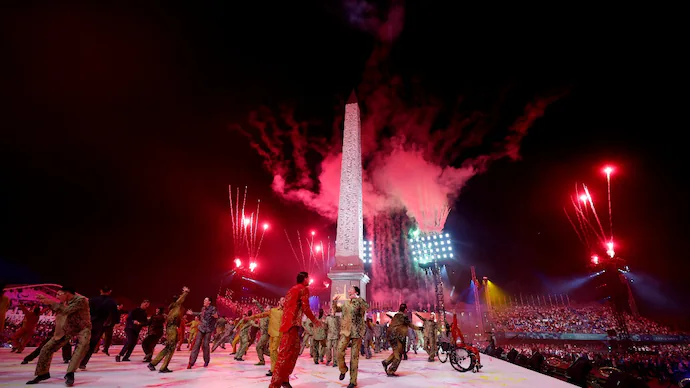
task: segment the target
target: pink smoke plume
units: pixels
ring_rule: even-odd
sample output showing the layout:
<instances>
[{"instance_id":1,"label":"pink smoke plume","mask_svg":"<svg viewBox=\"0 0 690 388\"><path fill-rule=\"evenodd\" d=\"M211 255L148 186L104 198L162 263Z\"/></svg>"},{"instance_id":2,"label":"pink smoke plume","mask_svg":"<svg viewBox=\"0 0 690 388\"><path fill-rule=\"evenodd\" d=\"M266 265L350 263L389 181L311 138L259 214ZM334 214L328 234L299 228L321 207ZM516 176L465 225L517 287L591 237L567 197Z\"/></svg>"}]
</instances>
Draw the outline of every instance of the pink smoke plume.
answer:
<instances>
[{"instance_id":1,"label":"pink smoke plume","mask_svg":"<svg viewBox=\"0 0 690 388\"><path fill-rule=\"evenodd\" d=\"M436 107L407 107L400 100L392 98L383 99L374 93L363 102L368 107L363 126L363 155L366 165L363 177L363 190L365 213L366 217L392 209L406 209L425 232L439 231L445 220L443 214L471 177L486 170L492 162L506 157L514 160L519 157L519 146L528 129L560 95L538 98L527 104L522 115L508 128L506 137L488 153L466 160L458 167L450 165L460 152L481 144L486 130L482 129L485 112L474 112L453 118L446 129L433 129L433 123L439 113ZM329 219L336 219L340 180L341 144L331 144L324 149L325 139L309 137L305 125L286 115L287 108L278 119L266 112L252 114L250 124L256 131L242 131L251 141L251 145L264 159L264 166L275 175L272 186L277 194L289 201L299 202ZM318 179L314 182L306 157L307 152L318 145L318 154L325 155L317 168ZM394 132L392 137L383 136L382 127ZM285 143L291 144L291 152L287 153Z\"/></svg>"},{"instance_id":2,"label":"pink smoke plume","mask_svg":"<svg viewBox=\"0 0 690 388\"><path fill-rule=\"evenodd\" d=\"M518 159L520 143L533 123L544 114L549 105L560 98L562 94L536 98L527 104L522 114L503 130L506 134L502 142L494 143L492 149L467 159L458 165L457 160L468 150L476 152L477 147L484 146L484 138L488 133L497 130L495 116L505 98L492 106L479 108L459 97L452 107L424 93L419 82L412 81L412 87L399 75L389 74L386 60L392 43L402 31L405 11L401 0L392 0L384 10L365 0L345 0L344 5L349 22L355 27L373 35L377 41L358 88L362 118L363 194L365 217L369 218L381 212L404 209L419 225L422 232L437 232L442 230L450 205L470 178L485 171L492 162L503 158ZM292 108L283 105L277 114L263 107L250 115L248 123L252 130L238 129L250 139L250 145L264 158L264 165L274 176L272 188L281 198L300 203L329 219L336 220L340 179L342 116L334 122L334 136L330 139L308 135L309 125L296 119ZM315 171L310 170L306 155L311 151L323 158ZM437 123L442 113L446 124L441 129ZM341 103L336 112L344 108Z\"/></svg>"},{"instance_id":3,"label":"pink smoke plume","mask_svg":"<svg viewBox=\"0 0 690 388\"><path fill-rule=\"evenodd\" d=\"M370 166L371 178L374 186L380 189L390 201L397 201L397 203L389 203L383 206L382 211L387 207L398 207L406 209L408 215L416 220L421 231L426 233L439 232L443 229L449 209L448 202L453 200L467 180L474 175L474 169L470 166L462 168L442 167L426 160L422 151L412 146L406 149L401 141L397 143L390 152L383 152L378 154Z\"/></svg>"}]
</instances>

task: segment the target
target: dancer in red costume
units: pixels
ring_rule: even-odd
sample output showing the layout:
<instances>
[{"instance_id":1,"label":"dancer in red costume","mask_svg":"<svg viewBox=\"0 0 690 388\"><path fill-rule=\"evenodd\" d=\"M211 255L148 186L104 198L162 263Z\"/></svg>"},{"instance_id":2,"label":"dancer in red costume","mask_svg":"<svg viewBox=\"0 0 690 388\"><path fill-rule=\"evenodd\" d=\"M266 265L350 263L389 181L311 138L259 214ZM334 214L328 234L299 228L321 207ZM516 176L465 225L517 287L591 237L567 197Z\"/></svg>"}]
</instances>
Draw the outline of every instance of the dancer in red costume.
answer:
<instances>
[{"instance_id":1,"label":"dancer in red costume","mask_svg":"<svg viewBox=\"0 0 690 388\"><path fill-rule=\"evenodd\" d=\"M477 348L470 345L466 344L460 328L458 322L456 313L454 313L453 318L453 322L451 326L451 334L453 341L457 346L461 346L465 347L469 351L471 351L475 355L477 362L477 369L480 369L482 366L480 360L480 353ZM460 344L457 342L460 341Z\"/></svg>"},{"instance_id":2,"label":"dancer in red costume","mask_svg":"<svg viewBox=\"0 0 690 388\"><path fill-rule=\"evenodd\" d=\"M315 327L319 327L321 323L314 315L309 307L309 291L307 287L309 283L308 272L300 272L297 276L297 284L290 289L286 295L283 310L283 314L280 329L282 336L278 352L278 357L274 373L269 388L290 387L289 377L294 369L300 351L299 331L302 321L303 314L306 314L308 318L312 321Z\"/></svg>"}]
</instances>

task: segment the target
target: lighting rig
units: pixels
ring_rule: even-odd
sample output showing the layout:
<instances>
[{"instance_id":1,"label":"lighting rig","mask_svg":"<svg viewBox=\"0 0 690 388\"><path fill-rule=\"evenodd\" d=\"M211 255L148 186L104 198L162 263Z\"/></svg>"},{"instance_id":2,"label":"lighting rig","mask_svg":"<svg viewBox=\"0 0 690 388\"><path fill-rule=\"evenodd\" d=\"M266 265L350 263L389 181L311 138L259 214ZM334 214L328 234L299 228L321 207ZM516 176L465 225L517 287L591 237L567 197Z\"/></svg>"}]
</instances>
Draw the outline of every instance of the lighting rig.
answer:
<instances>
[{"instance_id":1,"label":"lighting rig","mask_svg":"<svg viewBox=\"0 0 690 388\"><path fill-rule=\"evenodd\" d=\"M628 348L630 344L630 336L627 323L625 316L625 312L630 312L635 316L639 315L633 295L630 286L630 280L625 276L630 270L625 260L615 254L610 246L606 256L592 255L589 267L592 272L599 274L604 285L607 296L610 298L612 311L616 323L617 337L623 347Z\"/></svg>"},{"instance_id":2,"label":"lighting rig","mask_svg":"<svg viewBox=\"0 0 690 388\"><path fill-rule=\"evenodd\" d=\"M421 234L416 230L409 242L413 260L424 270L427 275L431 274L434 279L437 309L439 310L437 316L440 314L443 320L444 327L446 323L446 313L444 303L443 284L440 272L446 261L451 260L453 256L452 242L449 233L442 233Z\"/></svg>"},{"instance_id":3,"label":"lighting rig","mask_svg":"<svg viewBox=\"0 0 690 388\"><path fill-rule=\"evenodd\" d=\"M230 277L232 282L233 276L239 276L240 281L244 278L252 278L252 275L255 274L258 267L258 265L255 260L250 260L248 265L245 266L243 261L239 258L235 258L233 261L235 267L225 274L221 280L219 288L219 295L220 295L226 278Z\"/></svg>"}]
</instances>

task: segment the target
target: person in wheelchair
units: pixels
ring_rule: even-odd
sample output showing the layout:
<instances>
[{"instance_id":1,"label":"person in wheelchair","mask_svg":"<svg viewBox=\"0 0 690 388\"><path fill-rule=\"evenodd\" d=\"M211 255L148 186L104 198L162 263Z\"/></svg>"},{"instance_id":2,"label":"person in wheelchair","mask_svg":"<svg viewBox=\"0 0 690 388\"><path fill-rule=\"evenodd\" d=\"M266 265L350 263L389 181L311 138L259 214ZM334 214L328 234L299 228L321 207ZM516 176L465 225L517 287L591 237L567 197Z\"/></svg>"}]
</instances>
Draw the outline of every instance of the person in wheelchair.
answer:
<instances>
[{"instance_id":1,"label":"person in wheelchair","mask_svg":"<svg viewBox=\"0 0 690 388\"><path fill-rule=\"evenodd\" d=\"M451 330L451 328L450 324L446 324L445 327L445 331L442 331L439 336L439 346L444 352L448 352L451 348L451 344L452 338L450 334Z\"/></svg>"},{"instance_id":2,"label":"person in wheelchair","mask_svg":"<svg viewBox=\"0 0 690 388\"><path fill-rule=\"evenodd\" d=\"M451 336L453 343L456 347L462 347L471 352L475 355L477 363L475 367L477 371L483 367L480 360L480 354L477 348L472 346L465 343L463 335L458 323L457 313L453 313L453 321L450 330Z\"/></svg>"}]
</instances>

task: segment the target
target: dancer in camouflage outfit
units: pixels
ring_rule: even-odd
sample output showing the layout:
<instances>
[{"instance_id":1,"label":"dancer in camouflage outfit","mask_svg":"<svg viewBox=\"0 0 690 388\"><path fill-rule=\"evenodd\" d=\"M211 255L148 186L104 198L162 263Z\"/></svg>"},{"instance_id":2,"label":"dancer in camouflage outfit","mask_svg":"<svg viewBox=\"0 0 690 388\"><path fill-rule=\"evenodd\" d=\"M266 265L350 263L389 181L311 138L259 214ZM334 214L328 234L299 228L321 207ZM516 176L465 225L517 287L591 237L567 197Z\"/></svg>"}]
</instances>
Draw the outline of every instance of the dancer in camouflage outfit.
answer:
<instances>
[{"instance_id":1,"label":"dancer in camouflage outfit","mask_svg":"<svg viewBox=\"0 0 690 388\"><path fill-rule=\"evenodd\" d=\"M91 333L91 323L88 299L75 293L74 289L63 286L57 294L58 301L51 300L39 295L39 301L46 303L57 313L56 320L56 328L53 336L41 350L35 372L36 377L26 384L34 384L50 378L49 372L53 354L64 346L72 337L77 336L78 344L68 366L65 382L66 386L72 386L74 382L74 373L88 350Z\"/></svg>"}]
</instances>

